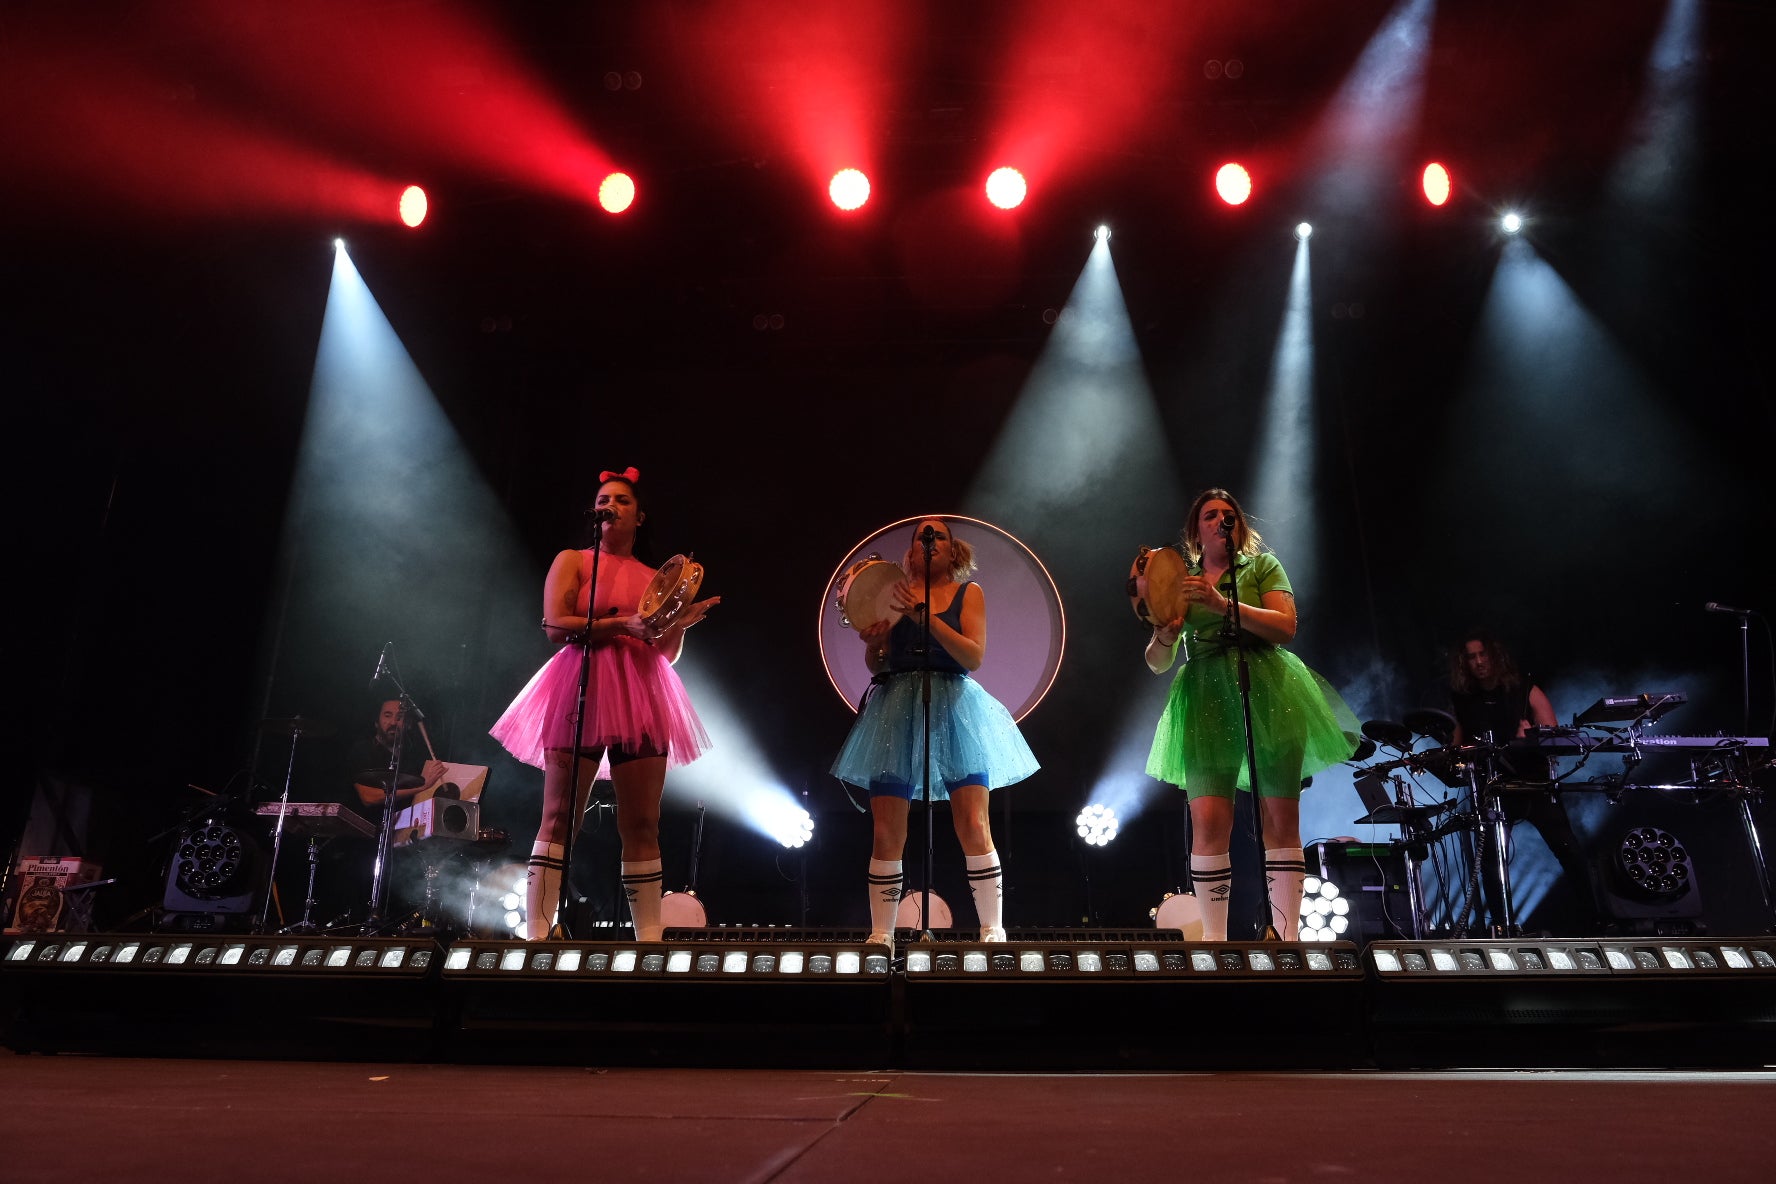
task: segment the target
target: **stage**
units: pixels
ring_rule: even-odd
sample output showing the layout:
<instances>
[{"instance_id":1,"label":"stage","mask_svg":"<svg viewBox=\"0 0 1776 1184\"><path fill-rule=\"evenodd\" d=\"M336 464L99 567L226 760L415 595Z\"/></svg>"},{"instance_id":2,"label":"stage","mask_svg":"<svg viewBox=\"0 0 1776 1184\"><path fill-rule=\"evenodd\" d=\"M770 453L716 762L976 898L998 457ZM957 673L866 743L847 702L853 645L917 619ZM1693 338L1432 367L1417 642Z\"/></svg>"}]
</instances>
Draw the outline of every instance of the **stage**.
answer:
<instances>
[{"instance_id":1,"label":"stage","mask_svg":"<svg viewBox=\"0 0 1776 1184\"><path fill-rule=\"evenodd\" d=\"M486 1178L727 1181L1132 1179L1490 1181L1498 1178L1759 1181L1769 1176L1767 1114L1776 1099L1776 1075L1765 1073L1596 1072L989 1074L877 1071L568 1068L0 1055L9 1101L0 1120L8 1180L56 1173L79 1179L187 1180L231 1173L264 1181L309 1180L344 1171L390 1181ZM1179 1026L1210 1018L1181 1011Z\"/></svg>"}]
</instances>

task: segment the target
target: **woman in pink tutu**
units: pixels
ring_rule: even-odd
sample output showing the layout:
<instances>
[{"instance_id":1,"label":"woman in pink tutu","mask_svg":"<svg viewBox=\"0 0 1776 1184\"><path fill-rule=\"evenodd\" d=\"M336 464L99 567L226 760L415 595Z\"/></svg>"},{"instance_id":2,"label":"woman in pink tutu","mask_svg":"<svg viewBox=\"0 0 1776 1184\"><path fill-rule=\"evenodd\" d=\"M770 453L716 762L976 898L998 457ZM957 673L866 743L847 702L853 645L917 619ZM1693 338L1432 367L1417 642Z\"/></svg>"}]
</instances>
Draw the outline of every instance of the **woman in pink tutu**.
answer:
<instances>
[{"instance_id":1,"label":"woman in pink tutu","mask_svg":"<svg viewBox=\"0 0 1776 1184\"><path fill-rule=\"evenodd\" d=\"M637 530L644 518L637 493L638 470L630 468L621 473L603 472L591 512L603 526L597 552L596 595L592 587L595 550L564 550L553 561L544 586L543 631L562 647L534 676L490 731L516 759L544 770L543 818L529 860L525 936L533 941L549 935L558 902L569 823L579 830L594 777L605 759L615 788L617 823L622 845L621 877L638 940L659 940L663 873L657 832L666 768L694 761L710 742L672 665L681 653L684 632L720 600L700 600L686 608L655 638L637 610L656 573L632 555ZM585 719L580 736L579 784L569 793L583 646L590 650Z\"/></svg>"}]
</instances>

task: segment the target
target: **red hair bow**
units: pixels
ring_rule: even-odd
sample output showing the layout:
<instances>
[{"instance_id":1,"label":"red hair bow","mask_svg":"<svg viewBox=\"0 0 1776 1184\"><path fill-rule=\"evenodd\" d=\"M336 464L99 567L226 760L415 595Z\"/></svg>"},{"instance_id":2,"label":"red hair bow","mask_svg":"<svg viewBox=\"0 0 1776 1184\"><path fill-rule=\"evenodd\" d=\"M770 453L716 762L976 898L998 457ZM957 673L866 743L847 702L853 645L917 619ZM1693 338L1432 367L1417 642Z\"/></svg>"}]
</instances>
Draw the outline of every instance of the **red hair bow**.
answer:
<instances>
[{"instance_id":1,"label":"red hair bow","mask_svg":"<svg viewBox=\"0 0 1776 1184\"><path fill-rule=\"evenodd\" d=\"M639 471L634 467L629 467L621 472L603 471L598 475L600 484L616 479L624 480L632 484L639 480Z\"/></svg>"}]
</instances>

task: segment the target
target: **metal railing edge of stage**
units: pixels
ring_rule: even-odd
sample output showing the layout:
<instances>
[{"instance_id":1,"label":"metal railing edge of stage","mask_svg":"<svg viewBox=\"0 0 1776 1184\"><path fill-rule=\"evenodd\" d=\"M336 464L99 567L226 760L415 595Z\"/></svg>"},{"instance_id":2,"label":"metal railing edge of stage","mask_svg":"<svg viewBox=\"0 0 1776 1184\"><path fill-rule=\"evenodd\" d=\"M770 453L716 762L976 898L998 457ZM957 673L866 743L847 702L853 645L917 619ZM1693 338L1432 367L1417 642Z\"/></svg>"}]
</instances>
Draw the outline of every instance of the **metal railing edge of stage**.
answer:
<instances>
[{"instance_id":1,"label":"metal railing edge of stage","mask_svg":"<svg viewBox=\"0 0 1776 1184\"><path fill-rule=\"evenodd\" d=\"M1354 943L1188 942L1173 931L1013 931L1004 944L962 940L901 945L899 961L849 930L673 931L665 941L550 941L171 933L19 935L0 939L0 1041L16 1051L525 1063L788 1065L840 1068L1166 1069L1765 1065L1776 1060L1776 936L1459 939ZM1181 1021L1180 1003L1223 1016L1214 1033Z\"/></svg>"}]
</instances>

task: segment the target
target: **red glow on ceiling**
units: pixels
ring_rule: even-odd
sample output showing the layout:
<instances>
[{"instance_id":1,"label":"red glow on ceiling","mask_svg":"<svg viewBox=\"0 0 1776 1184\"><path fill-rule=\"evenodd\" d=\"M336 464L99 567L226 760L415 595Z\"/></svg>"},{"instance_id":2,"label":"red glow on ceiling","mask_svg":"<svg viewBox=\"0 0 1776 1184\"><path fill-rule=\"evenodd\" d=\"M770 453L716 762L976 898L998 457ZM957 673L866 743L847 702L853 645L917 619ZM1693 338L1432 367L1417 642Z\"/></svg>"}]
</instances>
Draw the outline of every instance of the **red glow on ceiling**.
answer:
<instances>
[{"instance_id":1,"label":"red glow on ceiling","mask_svg":"<svg viewBox=\"0 0 1776 1184\"><path fill-rule=\"evenodd\" d=\"M1081 166L1084 156L1139 137L1167 108L1161 100L1183 49L1185 25L1193 17L1191 5L1147 0L1102 0L1090 5L1067 0L1040 0L1020 6L1005 30L1009 43L1003 82L1011 95L993 143L1001 159L1013 159L1030 184L1040 186L1056 175Z\"/></svg>"},{"instance_id":2,"label":"red glow on ceiling","mask_svg":"<svg viewBox=\"0 0 1776 1184\"><path fill-rule=\"evenodd\" d=\"M856 0L834 5L786 5L777 0L739 0L705 8L695 22L672 28L669 39L675 51L689 55L683 66L708 82L720 96L730 129L763 135L799 165L808 181L825 189L837 170L874 167L885 114L895 108L898 80L909 76L908 57L920 40L920 7L893 0Z\"/></svg>"}]
</instances>

